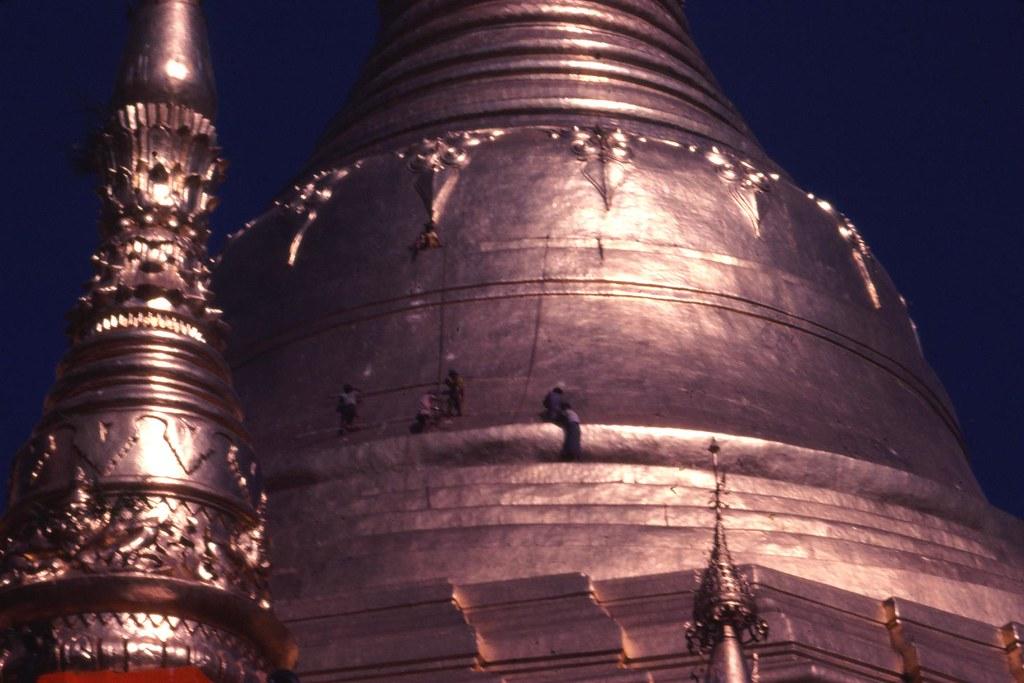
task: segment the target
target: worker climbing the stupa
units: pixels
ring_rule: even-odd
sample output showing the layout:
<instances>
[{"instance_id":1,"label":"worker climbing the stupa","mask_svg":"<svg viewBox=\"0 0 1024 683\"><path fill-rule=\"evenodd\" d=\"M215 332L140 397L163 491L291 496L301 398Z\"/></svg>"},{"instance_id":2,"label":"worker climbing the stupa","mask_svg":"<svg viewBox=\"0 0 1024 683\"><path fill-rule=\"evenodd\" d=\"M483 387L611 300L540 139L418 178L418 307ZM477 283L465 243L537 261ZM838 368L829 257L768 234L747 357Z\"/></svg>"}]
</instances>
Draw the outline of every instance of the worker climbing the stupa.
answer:
<instances>
[{"instance_id":1,"label":"worker climbing the stupa","mask_svg":"<svg viewBox=\"0 0 1024 683\"><path fill-rule=\"evenodd\" d=\"M542 402L544 410L541 415L542 419L551 422L560 423L564 420L563 409L563 404L565 400L563 385L559 383L547 393Z\"/></svg>"},{"instance_id":2,"label":"worker climbing the stupa","mask_svg":"<svg viewBox=\"0 0 1024 683\"><path fill-rule=\"evenodd\" d=\"M444 382L448 399L448 416L462 416L465 396L465 383L463 378L455 369L450 369Z\"/></svg>"},{"instance_id":3,"label":"worker climbing the stupa","mask_svg":"<svg viewBox=\"0 0 1024 683\"><path fill-rule=\"evenodd\" d=\"M339 414L340 420L338 434L342 435L351 430L358 415L359 391L353 385L346 383L343 387L342 392L338 395L336 409Z\"/></svg>"},{"instance_id":4,"label":"worker climbing the stupa","mask_svg":"<svg viewBox=\"0 0 1024 683\"><path fill-rule=\"evenodd\" d=\"M578 415L572 408L571 403L565 402L562 405L562 420L561 424L564 432L564 441L561 456L563 461L571 462L580 460L582 455L581 446L581 430L580 419Z\"/></svg>"},{"instance_id":5,"label":"worker climbing the stupa","mask_svg":"<svg viewBox=\"0 0 1024 683\"><path fill-rule=\"evenodd\" d=\"M441 419L439 403L440 398L437 392L433 391L427 391L418 398L418 408L415 421L409 430L415 433L422 433L427 431L431 427L438 425Z\"/></svg>"},{"instance_id":6,"label":"worker climbing the stupa","mask_svg":"<svg viewBox=\"0 0 1024 683\"><path fill-rule=\"evenodd\" d=\"M442 246L440 238L437 232L435 223L432 219L424 224L423 229L412 246L413 255L414 259L419 252L432 249L440 248Z\"/></svg>"}]
</instances>

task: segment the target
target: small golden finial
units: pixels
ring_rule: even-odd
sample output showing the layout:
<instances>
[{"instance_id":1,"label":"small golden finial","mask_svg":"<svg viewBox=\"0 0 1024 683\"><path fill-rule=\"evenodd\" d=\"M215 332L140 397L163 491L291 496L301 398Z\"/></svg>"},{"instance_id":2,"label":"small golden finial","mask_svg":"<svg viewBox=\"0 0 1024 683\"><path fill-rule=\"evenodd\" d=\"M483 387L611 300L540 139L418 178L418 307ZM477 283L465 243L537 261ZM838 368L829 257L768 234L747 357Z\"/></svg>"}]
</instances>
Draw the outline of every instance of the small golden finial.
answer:
<instances>
[{"instance_id":1,"label":"small golden finial","mask_svg":"<svg viewBox=\"0 0 1024 683\"><path fill-rule=\"evenodd\" d=\"M746 578L734 564L727 543L723 511L728 507L724 500L726 489L726 475L719 470L718 453L722 449L713 437L707 449L711 453L715 484L710 506L715 514L713 541L708 563L699 577L699 584L694 597L693 621L687 625L686 635L689 652L713 655L710 668L714 670L715 680L751 681L742 657L741 645L766 639L768 634L768 625L758 614L754 594Z\"/></svg>"}]
</instances>

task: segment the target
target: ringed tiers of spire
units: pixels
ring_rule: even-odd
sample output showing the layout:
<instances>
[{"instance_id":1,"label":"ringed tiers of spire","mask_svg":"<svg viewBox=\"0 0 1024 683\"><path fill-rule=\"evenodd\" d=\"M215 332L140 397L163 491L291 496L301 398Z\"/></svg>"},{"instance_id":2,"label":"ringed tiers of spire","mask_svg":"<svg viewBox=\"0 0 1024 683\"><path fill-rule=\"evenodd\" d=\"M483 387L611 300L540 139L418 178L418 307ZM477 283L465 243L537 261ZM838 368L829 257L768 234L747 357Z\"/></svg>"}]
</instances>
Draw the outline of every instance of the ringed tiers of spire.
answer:
<instances>
[{"instance_id":1,"label":"ringed tiers of spire","mask_svg":"<svg viewBox=\"0 0 1024 683\"><path fill-rule=\"evenodd\" d=\"M422 2L380 1L382 24L380 48L371 57L347 107L326 130L313 161L344 158L356 150L446 131L518 124L579 125L586 123L619 126L641 133L694 133L751 155L763 156L747 125L719 88L691 39L680 4L671 0L518 0L514 2L464 2L460 0L429 0Z\"/></svg>"}]
</instances>

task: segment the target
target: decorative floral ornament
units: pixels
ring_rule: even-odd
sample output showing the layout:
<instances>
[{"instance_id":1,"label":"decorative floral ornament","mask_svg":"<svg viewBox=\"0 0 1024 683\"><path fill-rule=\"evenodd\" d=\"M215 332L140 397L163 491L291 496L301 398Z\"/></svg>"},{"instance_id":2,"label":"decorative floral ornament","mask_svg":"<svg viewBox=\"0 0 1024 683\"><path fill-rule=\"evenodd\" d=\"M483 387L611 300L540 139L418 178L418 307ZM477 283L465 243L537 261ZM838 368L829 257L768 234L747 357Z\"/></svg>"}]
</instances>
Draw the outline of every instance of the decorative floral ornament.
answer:
<instances>
[{"instance_id":1,"label":"decorative floral ornament","mask_svg":"<svg viewBox=\"0 0 1024 683\"><path fill-rule=\"evenodd\" d=\"M839 235L851 248L851 257L858 272L864 284L866 292L873 308L878 309L882 307L880 296L869 266L873 258L872 252L860 232L854 224L846 215L839 211L829 202L816 196L812 193L808 193L807 197L815 202L817 206L835 220Z\"/></svg>"},{"instance_id":2,"label":"decorative floral ornament","mask_svg":"<svg viewBox=\"0 0 1024 683\"><path fill-rule=\"evenodd\" d=\"M625 180L625 166L633 161L633 152L629 135L617 128L609 129L598 126L593 128L574 127L565 133L571 134L571 148L577 159L582 162L582 173L587 180L599 193L604 203L606 211L610 210L614 196Z\"/></svg>"},{"instance_id":3,"label":"decorative floral ornament","mask_svg":"<svg viewBox=\"0 0 1024 683\"><path fill-rule=\"evenodd\" d=\"M760 197L771 189L771 182L779 179L779 175L775 173L766 174L758 169L749 161L740 159L716 146L714 146L703 155L715 167L719 177L731 186L731 195L740 209L750 222L755 236L760 238L763 214Z\"/></svg>"}]
</instances>

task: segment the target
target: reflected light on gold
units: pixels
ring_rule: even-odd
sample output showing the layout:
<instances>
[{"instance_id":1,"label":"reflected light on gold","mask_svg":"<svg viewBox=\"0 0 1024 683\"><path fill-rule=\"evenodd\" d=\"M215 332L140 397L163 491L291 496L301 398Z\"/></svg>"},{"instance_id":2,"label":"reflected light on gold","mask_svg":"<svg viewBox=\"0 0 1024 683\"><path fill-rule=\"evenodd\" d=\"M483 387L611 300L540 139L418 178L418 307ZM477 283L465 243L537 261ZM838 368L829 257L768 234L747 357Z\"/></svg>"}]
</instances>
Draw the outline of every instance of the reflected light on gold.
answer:
<instances>
[{"instance_id":1,"label":"reflected light on gold","mask_svg":"<svg viewBox=\"0 0 1024 683\"><path fill-rule=\"evenodd\" d=\"M150 308L167 311L174 309L172 304L166 297L156 297L147 301L146 305Z\"/></svg>"},{"instance_id":2,"label":"reflected light on gold","mask_svg":"<svg viewBox=\"0 0 1024 683\"><path fill-rule=\"evenodd\" d=\"M159 204L165 206L170 206L173 202L170 187L167 183L155 183L152 187L152 193L155 201Z\"/></svg>"},{"instance_id":3,"label":"reflected light on gold","mask_svg":"<svg viewBox=\"0 0 1024 683\"><path fill-rule=\"evenodd\" d=\"M171 58L165 65L165 73L171 78L177 80L183 80L187 78L189 74L189 70L186 64L178 58Z\"/></svg>"},{"instance_id":4,"label":"reflected light on gold","mask_svg":"<svg viewBox=\"0 0 1024 683\"><path fill-rule=\"evenodd\" d=\"M317 212L313 209L309 214L306 220L302 226L297 232L292 241L289 248L289 254L287 262L289 266L294 266L306 231L311 224L317 219Z\"/></svg>"}]
</instances>

